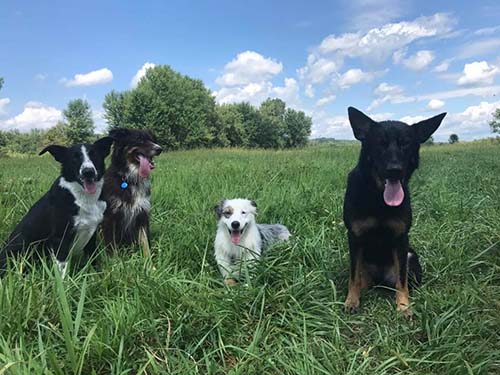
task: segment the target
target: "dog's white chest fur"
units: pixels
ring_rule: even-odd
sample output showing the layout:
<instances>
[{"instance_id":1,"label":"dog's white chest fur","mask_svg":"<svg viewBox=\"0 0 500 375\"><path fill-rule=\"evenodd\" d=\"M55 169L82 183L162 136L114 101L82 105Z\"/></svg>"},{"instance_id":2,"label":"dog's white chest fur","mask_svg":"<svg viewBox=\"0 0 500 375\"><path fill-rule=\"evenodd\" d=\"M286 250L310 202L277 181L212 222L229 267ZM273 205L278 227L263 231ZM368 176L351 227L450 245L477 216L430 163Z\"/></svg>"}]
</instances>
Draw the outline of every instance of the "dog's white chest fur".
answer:
<instances>
[{"instance_id":1,"label":"dog's white chest fur","mask_svg":"<svg viewBox=\"0 0 500 375\"><path fill-rule=\"evenodd\" d=\"M227 229L224 225L219 225L216 235L214 247L216 260L223 276L226 277L231 275L236 276L243 266L243 262L251 260L257 260L260 258L262 250L262 241L257 227L255 223L251 223L246 230L245 236L243 237L238 245L233 244Z\"/></svg>"},{"instance_id":2,"label":"dog's white chest fur","mask_svg":"<svg viewBox=\"0 0 500 375\"><path fill-rule=\"evenodd\" d=\"M75 199L75 203L78 208L78 213L73 217L74 223L75 238L71 247L71 252L80 252L87 244L95 232L99 224L102 222L104 213L106 209L106 202L99 199L102 190L103 180L97 182L96 194L86 194L80 184L76 182L68 182L62 177L60 181L60 186L70 191Z\"/></svg>"}]
</instances>

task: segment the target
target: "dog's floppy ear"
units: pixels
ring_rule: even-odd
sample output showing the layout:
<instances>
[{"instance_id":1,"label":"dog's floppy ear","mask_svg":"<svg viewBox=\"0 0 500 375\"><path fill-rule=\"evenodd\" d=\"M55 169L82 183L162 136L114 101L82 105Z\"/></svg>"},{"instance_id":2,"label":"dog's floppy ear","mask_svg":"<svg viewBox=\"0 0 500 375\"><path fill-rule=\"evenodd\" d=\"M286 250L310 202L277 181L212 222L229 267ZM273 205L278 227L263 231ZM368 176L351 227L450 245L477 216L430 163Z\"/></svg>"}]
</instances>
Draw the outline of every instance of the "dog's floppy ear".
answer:
<instances>
[{"instance_id":1,"label":"dog's floppy ear","mask_svg":"<svg viewBox=\"0 0 500 375\"><path fill-rule=\"evenodd\" d=\"M110 152L111 146L114 140L112 137L103 137L94 142L93 146L98 150L100 154L106 157Z\"/></svg>"},{"instance_id":2,"label":"dog's floppy ear","mask_svg":"<svg viewBox=\"0 0 500 375\"><path fill-rule=\"evenodd\" d=\"M361 141L365 140L366 137L370 128L371 124L376 122L357 109L353 107L348 107L348 115L349 119L355 138Z\"/></svg>"},{"instance_id":3,"label":"dog's floppy ear","mask_svg":"<svg viewBox=\"0 0 500 375\"><path fill-rule=\"evenodd\" d=\"M53 156L55 160L62 163L65 159L67 154L67 147L58 145L50 145L46 147L39 153L39 155L43 155L44 153L48 152Z\"/></svg>"},{"instance_id":4,"label":"dog's floppy ear","mask_svg":"<svg viewBox=\"0 0 500 375\"><path fill-rule=\"evenodd\" d=\"M223 213L223 209L226 199L222 199L214 208L214 209L217 219L220 219Z\"/></svg>"},{"instance_id":5,"label":"dog's floppy ear","mask_svg":"<svg viewBox=\"0 0 500 375\"><path fill-rule=\"evenodd\" d=\"M441 114L425 120L419 122L411 126L416 129L417 139L420 143L424 143L437 129L440 125L447 113L441 113Z\"/></svg>"},{"instance_id":6,"label":"dog's floppy ear","mask_svg":"<svg viewBox=\"0 0 500 375\"><path fill-rule=\"evenodd\" d=\"M109 136L115 140L115 141L120 140L130 135L130 131L128 129L124 128L117 128L109 131Z\"/></svg>"}]
</instances>

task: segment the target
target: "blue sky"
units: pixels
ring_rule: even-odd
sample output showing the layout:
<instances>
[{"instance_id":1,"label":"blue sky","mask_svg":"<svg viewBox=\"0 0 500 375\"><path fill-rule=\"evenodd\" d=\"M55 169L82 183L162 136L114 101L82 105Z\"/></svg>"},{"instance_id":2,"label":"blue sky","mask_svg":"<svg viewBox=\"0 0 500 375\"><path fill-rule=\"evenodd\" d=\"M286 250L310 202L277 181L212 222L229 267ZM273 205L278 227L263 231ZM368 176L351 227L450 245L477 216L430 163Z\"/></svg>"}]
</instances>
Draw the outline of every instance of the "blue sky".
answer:
<instances>
[{"instance_id":1,"label":"blue sky","mask_svg":"<svg viewBox=\"0 0 500 375\"><path fill-rule=\"evenodd\" d=\"M386 0L317 1L150 1L22 2L5 0L0 3L0 74L6 81L0 93L0 129L48 128L56 123L68 101L77 98L86 98L93 107L97 128L104 129L106 125L102 117L102 99L111 90L129 90L149 66L166 63L179 72L203 80L220 104L244 100L257 105L267 97L281 97L292 107L303 110L313 118L313 137L353 138L346 117L346 108L351 105L363 110L375 119L401 119L409 123L446 111L448 115L435 138L444 141L455 131L463 140L490 136L488 123L495 108L500 107L500 3L496 1L445 1L433 2Z\"/></svg>"}]
</instances>

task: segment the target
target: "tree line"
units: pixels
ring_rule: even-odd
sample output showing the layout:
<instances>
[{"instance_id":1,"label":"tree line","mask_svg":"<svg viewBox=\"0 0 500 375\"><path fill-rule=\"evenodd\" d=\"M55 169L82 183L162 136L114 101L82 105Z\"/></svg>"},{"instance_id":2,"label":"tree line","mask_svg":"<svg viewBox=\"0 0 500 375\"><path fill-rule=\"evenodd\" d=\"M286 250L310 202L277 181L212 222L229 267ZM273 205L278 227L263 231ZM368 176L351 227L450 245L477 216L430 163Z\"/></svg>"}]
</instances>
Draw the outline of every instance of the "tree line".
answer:
<instances>
[{"instance_id":1,"label":"tree line","mask_svg":"<svg viewBox=\"0 0 500 375\"><path fill-rule=\"evenodd\" d=\"M280 99L267 99L257 108L246 102L218 105L211 91L201 81L181 74L165 65L149 69L135 88L122 92L112 91L106 95L103 105L105 112L104 117L110 130L117 127L141 128L152 129L156 135L158 143L168 150L189 149L201 147L292 148L306 145L311 131L312 119L303 112L288 108L285 102ZM33 130L28 133L22 133L18 131L0 131L0 148L7 152L26 153L35 153L42 147L50 143L70 144L75 143L90 142L97 137L90 105L84 99L70 101L63 113L63 120L48 130ZM3 82L0 77L0 89Z\"/></svg>"}]
</instances>

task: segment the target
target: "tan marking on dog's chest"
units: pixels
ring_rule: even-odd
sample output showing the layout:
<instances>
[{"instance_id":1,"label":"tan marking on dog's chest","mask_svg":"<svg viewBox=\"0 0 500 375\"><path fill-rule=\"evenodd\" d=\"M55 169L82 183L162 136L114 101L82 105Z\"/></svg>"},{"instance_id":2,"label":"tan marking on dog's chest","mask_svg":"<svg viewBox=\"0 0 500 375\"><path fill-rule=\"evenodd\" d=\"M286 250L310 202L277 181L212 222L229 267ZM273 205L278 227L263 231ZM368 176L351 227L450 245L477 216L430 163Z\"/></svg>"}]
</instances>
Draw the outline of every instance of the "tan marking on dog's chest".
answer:
<instances>
[{"instance_id":1,"label":"tan marking on dog's chest","mask_svg":"<svg viewBox=\"0 0 500 375\"><path fill-rule=\"evenodd\" d=\"M383 223L397 235L401 235L405 233L407 229L406 223L402 220L396 219L391 219Z\"/></svg>"},{"instance_id":2,"label":"tan marking on dog's chest","mask_svg":"<svg viewBox=\"0 0 500 375\"><path fill-rule=\"evenodd\" d=\"M377 227L378 223L377 219L374 217L367 217L367 218L360 220L356 220L352 222L351 227L353 234L358 237L362 235L369 230L374 228Z\"/></svg>"}]
</instances>

